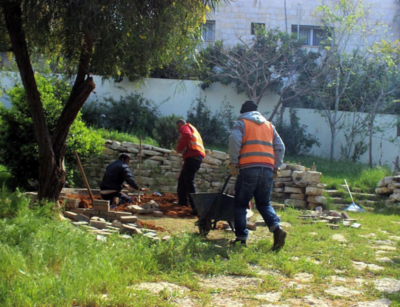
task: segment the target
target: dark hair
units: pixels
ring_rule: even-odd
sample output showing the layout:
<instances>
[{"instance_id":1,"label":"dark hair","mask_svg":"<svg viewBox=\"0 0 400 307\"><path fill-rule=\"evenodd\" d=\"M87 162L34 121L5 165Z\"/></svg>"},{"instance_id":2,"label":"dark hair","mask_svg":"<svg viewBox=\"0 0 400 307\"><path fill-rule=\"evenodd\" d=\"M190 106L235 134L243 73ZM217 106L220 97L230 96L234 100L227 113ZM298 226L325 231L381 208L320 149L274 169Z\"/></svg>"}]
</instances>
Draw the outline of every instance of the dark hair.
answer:
<instances>
[{"instance_id":1,"label":"dark hair","mask_svg":"<svg viewBox=\"0 0 400 307\"><path fill-rule=\"evenodd\" d=\"M185 125L186 123L187 122L183 119L180 119L176 121L176 124L181 124Z\"/></svg>"},{"instance_id":2,"label":"dark hair","mask_svg":"<svg viewBox=\"0 0 400 307\"><path fill-rule=\"evenodd\" d=\"M131 158L129 154L125 153L121 153L119 157L119 160L126 161L127 159L131 160Z\"/></svg>"}]
</instances>

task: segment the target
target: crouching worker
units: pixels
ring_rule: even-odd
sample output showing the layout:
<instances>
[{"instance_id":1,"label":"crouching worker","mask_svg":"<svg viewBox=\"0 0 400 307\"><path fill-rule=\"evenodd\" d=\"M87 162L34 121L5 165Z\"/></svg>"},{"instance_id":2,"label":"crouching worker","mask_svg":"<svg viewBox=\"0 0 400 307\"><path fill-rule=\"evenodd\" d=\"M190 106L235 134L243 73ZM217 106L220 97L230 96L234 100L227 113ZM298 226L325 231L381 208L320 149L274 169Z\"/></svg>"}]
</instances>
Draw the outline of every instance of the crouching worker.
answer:
<instances>
[{"instance_id":1,"label":"crouching worker","mask_svg":"<svg viewBox=\"0 0 400 307\"><path fill-rule=\"evenodd\" d=\"M235 186L235 229L236 239L232 240L231 244L239 243L245 246L248 235L246 215L246 210L249 202L254 196L257 209L261 215L274 236L274 241L272 250L278 250L283 247L285 243L286 233L282 228L280 224L280 220L270 202L270 197L273 184L273 176L277 169L282 165L285 147L279 135L276 131L274 126L268 121L257 111L258 107L254 101L246 101L242 106L239 116L232 129L229 141L230 165L230 173L235 176L238 174Z\"/></svg>"},{"instance_id":2,"label":"crouching worker","mask_svg":"<svg viewBox=\"0 0 400 307\"><path fill-rule=\"evenodd\" d=\"M102 182L100 186L100 192L103 200L108 200L112 201L112 206L118 205L120 203L132 203L132 199L127 195L120 192L125 187L129 189L134 189L138 190L139 188L133 177L133 176L129 168L130 156L125 153L121 153L118 160L117 160L107 166ZM140 191L144 191L148 190L148 188L140 188ZM125 181L128 185L123 185ZM113 199L118 198L115 200Z\"/></svg>"}]
</instances>

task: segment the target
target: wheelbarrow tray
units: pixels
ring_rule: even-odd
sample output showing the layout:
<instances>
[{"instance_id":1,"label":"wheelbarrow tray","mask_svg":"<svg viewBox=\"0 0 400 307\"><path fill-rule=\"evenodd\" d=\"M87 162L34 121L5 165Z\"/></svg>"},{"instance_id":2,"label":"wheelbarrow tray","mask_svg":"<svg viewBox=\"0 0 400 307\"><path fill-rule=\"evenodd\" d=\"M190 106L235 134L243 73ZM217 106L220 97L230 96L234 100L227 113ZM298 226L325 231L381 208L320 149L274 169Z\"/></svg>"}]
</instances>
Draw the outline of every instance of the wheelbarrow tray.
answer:
<instances>
[{"instance_id":1,"label":"wheelbarrow tray","mask_svg":"<svg viewBox=\"0 0 400 307\"><path fill-rule=\"evenodd\" d=\"M228 194L220 193L192 193L191 196L195 207L198 213L200 220L207 219L214 220L214 222L221 221L234 222L234 197Z\"/></svg>"}]
</instances>

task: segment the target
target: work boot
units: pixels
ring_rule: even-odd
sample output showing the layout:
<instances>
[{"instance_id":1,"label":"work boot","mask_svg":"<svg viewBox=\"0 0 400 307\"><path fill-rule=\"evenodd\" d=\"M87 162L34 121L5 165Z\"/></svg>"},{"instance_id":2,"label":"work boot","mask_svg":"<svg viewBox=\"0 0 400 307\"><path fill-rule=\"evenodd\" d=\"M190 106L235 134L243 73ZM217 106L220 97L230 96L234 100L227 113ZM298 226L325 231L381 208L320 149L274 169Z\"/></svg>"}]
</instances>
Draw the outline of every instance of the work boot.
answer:
<instances>
[{"instance_id":1,"label":"work boot","mask_svg":"<svg viewBox=\"0 0 400 307\"><path fill-rule=\"evenodd\" d=\"M239 243L243 246L246 247L246 240L243 240L236 238L229 241L229 243L230 246L233 246Z\"/></svg>"},{"instance_id":2,"label":"work boot","mask_svg":"<svg viewBox=\"0 0 400 307\"><path fill-rule=\"evenodd\" d=\"M272 249L272 251L275 251L281 249L285 244L286 232L280 227L278 227L274 232L274 243Z\"/></svg>"}]
</instances>

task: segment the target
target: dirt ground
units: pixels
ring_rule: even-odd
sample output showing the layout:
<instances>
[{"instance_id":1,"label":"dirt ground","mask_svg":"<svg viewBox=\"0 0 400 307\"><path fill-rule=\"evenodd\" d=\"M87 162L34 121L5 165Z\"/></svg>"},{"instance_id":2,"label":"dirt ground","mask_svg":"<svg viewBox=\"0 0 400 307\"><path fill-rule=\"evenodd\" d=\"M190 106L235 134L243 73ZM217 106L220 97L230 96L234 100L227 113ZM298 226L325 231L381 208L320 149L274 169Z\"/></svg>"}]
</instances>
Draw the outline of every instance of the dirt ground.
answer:
<instances>
[{"instance_id":1,"label":"dirt ground","mask_svg":"<svg viewBox=\"0 0 400 307\"><path fill-rule=\"evenodd\" d=\"M133 204L141 205L150 201L153 200L160 206L160 210L165 214L163 215L174 218L194 218L191 212L191 208L188 206L181 206L173 203L177 201L177 196L172 193L164 193L160 196L150 194L140 195L140 203L137 196L129 196L133 199ZM79 206L81 208L92 208L91 203L88 196L84 195L66 195L67 198L80 199ZM129 211L125 208L132 204L126 203L125 204L121 204L116 207L114 211ZM94 195L93 198L96 199L101 199L101 196Z\"/></svg>"},{"instance_id":2,"label":"dirt ground","mask_svg":"<svg viewBox=\"0 0 400 307\"><path fill-rule=\"evenodd\" d=\"M162 193L161 196L150 194L141 195L140 198L141 202L137 202L137 196L130 196L132 199L134 204L140 205L153 200L159 204L160 210L164 213L164 217L155 217L151 214L142 214L138 215L140 225L150 229L152 229L163 232L172 233L176 233L184 231L191 233L198 234L198 227L193 224L197 221L197 217L192 215L190 207L179 206L173 203L177 201L177 195L172 193ZM88 195L74 195L66 195L67 198L78 199L80 200L79 205L80 208L91 208L91 202ZM227 233L222 230L222 224L218 222L217 226L218 230L210 232L209 239L220 240L226 239ZM127 203L125 204L121 204L115 208L115 211L129 211L125 208L132 204ZM101 199L101 196L93 195L94 199Z\"/></svg>"},{"instance_id":3,"label":"dirt ground","mask_svg":"<svg viewBox=\"0 0 400 307\"><path fill-rule=\"evenodd\" d=\"M177 201L177 196L172 193L162 193L161 196L150 194L145 194L140 196L140 202L138 202L138 197L129 195L133 199L133 204L141 205L153 200L160 205L159 211L164 212L164 217L159 218L155 217L151 214L142 214L138 215L139 221L139 225L151 229L163 232L174 233L184 230L191 232L197 232L198 227L193 224L198 220L192 213L190 206L181 206L173 203ZM92 206L88 195L74 195L66 195L67 198L75 199L79 199L79 208L91 208ZM130 211L125 208L132 204L127 203L118 205L115 209L115 211ZM93 199L101 199L101 196L93 195ZM178 218L179 223L176 222Z\"/></svg>"}]
</instances>

